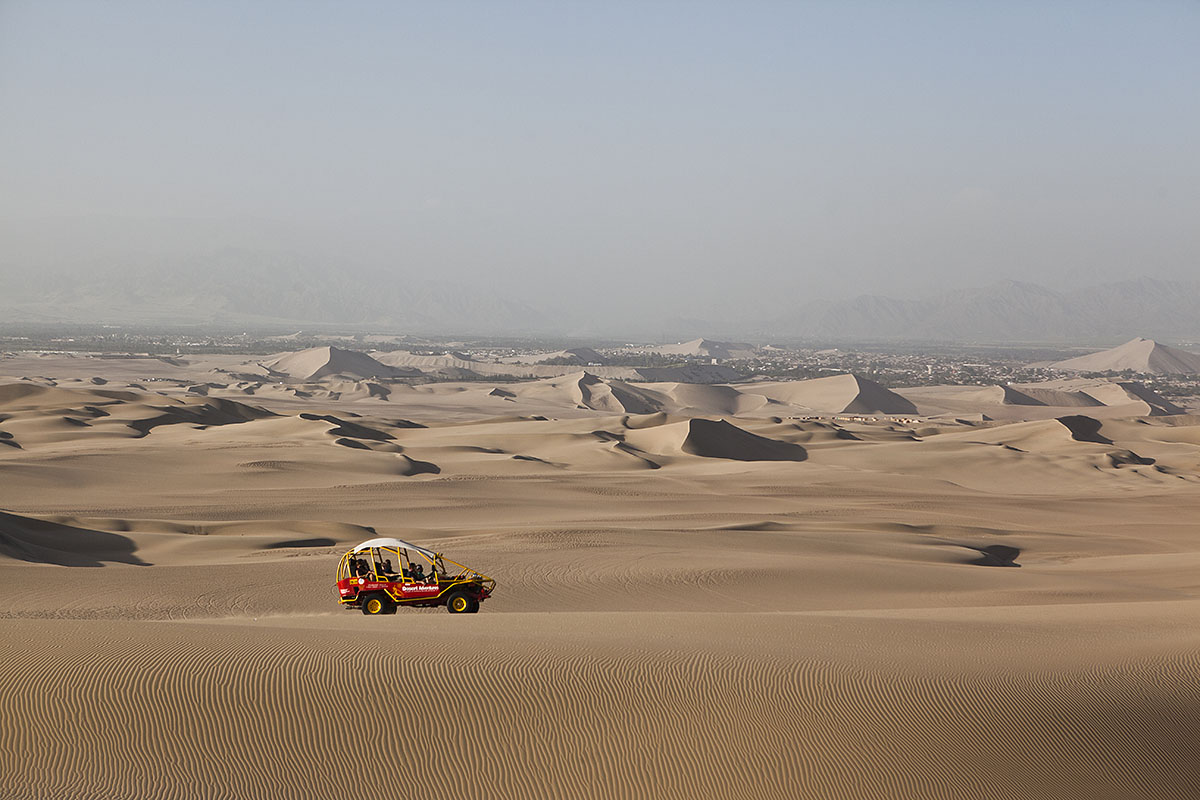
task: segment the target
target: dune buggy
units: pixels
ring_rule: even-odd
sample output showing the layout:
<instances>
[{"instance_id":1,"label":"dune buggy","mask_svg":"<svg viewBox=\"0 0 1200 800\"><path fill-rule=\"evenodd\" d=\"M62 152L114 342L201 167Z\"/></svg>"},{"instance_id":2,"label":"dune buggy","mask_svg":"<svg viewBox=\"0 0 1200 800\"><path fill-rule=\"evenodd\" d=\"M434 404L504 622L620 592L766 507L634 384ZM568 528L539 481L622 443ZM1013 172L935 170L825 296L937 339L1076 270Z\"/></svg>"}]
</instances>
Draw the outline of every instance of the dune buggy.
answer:
<instances>
[{"instance_id":1,"label":"dune buggy","mask_svg":"<svg viewBox=\"0 0 1200 800\"><path fill-rule=\"evenodd\" d=\"M445 606L450 613L476 613L481 602L491 596L496 582L479 572L444 557L440 554L395 538L377 538L360 543L341 557L337 572L337 587L340 605L360 609L364 615L393 614L399 606L429 607Z\"/></svg>"}]
</instances>

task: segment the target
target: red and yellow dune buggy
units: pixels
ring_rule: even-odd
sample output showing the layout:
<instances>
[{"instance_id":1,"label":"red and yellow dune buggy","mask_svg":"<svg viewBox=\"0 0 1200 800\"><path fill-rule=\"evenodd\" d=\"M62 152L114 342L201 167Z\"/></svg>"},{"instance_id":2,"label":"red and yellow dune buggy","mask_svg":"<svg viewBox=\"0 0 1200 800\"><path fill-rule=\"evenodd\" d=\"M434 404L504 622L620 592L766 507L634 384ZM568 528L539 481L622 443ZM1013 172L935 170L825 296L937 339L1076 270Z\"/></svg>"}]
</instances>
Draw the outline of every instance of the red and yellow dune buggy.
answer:
<instances>
[{"instance_id":1,"label":"red and yellow dune buggy","mask_svg":"<svg viewBox=\"0 0 1200 800\"><path fill-rule=\"evenodd\" d=\"M340 603L346 607L359 609L366 615L393 614L399 606L431 607L445 605L450 613L476 613L481 602L491 596L495 586L494 580L468 567L445 558L440 554L395 538L378 538L363 542L344 554L338 566L337 583Z\"/></svg>"}]
</instances>

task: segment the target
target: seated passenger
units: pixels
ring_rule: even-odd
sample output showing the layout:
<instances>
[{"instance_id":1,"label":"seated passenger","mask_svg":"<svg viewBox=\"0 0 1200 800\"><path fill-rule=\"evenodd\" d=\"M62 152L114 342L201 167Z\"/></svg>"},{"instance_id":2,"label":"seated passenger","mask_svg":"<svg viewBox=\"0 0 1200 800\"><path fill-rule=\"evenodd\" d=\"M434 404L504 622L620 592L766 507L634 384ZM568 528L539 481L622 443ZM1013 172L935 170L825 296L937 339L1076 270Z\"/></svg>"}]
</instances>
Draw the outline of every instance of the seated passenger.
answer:
<instances>
[{"instance_id":1,"label":"seated passenger","mask_svg":"<svg viewBox=\"0 0 1200 800\"><path fill-rule=\"evenodd\" d=\"M419 583L424 583L425 579L422 565L418 564L414 564L411 568L412 579Z\"/></svg>"},{"instance_id":2,"label":"seated passenger","mask_svg":"<svg viewBox=\"0 0 1200 800\"><path fill-rule=\"evenodd\" d=\"M382 568L382 573L388 577L388 579L393 581L398 579L399 577L393 568L390 559L386 559L383 563Z\"/></svg>"}]
</instances>

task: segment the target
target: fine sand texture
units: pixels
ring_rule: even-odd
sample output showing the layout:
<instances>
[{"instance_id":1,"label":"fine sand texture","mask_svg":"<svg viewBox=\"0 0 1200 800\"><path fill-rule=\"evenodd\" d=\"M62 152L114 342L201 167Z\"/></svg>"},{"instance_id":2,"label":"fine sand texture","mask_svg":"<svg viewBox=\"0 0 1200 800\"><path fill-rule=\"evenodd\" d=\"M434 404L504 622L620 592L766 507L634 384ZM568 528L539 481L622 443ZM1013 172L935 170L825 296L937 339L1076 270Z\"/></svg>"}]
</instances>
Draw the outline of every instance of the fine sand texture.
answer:
<instances>
[{"instance_id":1,"label":"fine sand texture","mask_svg":"<svg viewBox=\"0 0 1200 800\"><path fill-rule=\"evenodd\" d=\"M1110 382L1018 387L922 388L895 393L848 376L823 383L720 386L630 382L583 372L520 383L405 384L335 351L337 374L318 375L326 360L283 361L277 381L228 356L160 361L25 356L0 365L0 798L338 798L350 796L493 798L1198 798L1200 776L1200 421L1136 387ZM334 582L337 559L354 543L391 535L440 551L495 578L498 589L475 616L411 609L377 618L339 607Z\"/></svg>"}]
</instances>

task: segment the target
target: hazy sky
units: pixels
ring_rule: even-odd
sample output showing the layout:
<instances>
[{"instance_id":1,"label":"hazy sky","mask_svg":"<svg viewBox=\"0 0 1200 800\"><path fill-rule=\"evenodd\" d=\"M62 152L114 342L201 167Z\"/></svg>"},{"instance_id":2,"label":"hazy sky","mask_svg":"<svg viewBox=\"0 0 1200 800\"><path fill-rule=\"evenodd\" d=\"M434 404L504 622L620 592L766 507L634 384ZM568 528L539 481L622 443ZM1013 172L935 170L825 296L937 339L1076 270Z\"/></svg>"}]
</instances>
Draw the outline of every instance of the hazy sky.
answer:
<instances>
[{"instance_id":1,"label":"hazy sky","mask_svg":"<svg viewBox=\"0 0 1200 800\"><path fill-rule=\"evenodd\" d=\"M782 302L780 298L912 292L938 283L966 287L1009 277L1056 285L1079 278L1200 277L1200 3L1193 0L1114 2L599 2L216 2L0 0L0 282L22 269L150 260L168 270L226 246L295 253L342 270L366 264L409 275L500 281L540 302L559 293L608 288L615 308L638 289L675 307Z\"/></svg>"}]
</instances>

